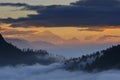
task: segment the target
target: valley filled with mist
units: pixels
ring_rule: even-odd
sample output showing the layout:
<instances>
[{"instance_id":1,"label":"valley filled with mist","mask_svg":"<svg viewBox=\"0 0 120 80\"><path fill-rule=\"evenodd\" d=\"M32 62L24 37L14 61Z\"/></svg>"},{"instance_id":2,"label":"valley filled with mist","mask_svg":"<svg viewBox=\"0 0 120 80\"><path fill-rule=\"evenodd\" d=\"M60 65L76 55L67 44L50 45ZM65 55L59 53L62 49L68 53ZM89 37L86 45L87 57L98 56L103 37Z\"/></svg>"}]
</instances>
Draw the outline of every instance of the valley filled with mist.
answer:
<instances>
[{"instance_id":1,"label":"valley filled with mist","mask_svg":"<svg viewBox=\"0 0 120 80\"><path fill-rule=\"evenodd\" d=\"M120 80L120 0L0 0L0 80Z\"/></svg>"}]
</instances>

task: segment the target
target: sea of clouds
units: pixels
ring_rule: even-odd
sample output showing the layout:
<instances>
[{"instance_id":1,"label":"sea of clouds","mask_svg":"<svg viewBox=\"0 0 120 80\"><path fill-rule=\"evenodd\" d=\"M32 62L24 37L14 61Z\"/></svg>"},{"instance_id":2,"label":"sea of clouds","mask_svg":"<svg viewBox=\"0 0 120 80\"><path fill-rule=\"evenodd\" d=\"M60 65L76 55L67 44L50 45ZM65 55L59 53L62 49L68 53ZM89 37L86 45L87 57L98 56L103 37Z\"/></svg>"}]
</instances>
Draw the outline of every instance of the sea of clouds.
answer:
<instances>
[{"instance_id":1,"label":"sea of clouds","mask_svg":"<svg viewBox=\"0 0 120 80\"><path fill-rule=\"evenodd\" d=\"M9 67L11 66L7 67L9 66L5 67L1 67L0 70L0 80L120 80L120 71L118 70L110 70L101 72L93 73L81 72L83 71L70 72L63 69L62 70L62 65L58 64L54 64L47 66L45 66L37 64L36 65L30 66L25 66Z\"/></svg>"}]
</instances>

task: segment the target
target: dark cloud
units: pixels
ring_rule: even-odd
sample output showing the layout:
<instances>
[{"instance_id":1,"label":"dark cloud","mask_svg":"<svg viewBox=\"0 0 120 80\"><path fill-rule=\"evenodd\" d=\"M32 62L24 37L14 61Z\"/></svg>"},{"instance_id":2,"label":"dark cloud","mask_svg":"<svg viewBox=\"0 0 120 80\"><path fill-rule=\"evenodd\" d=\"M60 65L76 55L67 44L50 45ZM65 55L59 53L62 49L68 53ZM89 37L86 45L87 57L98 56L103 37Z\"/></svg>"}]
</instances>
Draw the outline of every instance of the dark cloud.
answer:
<instances>
[{"instance_id":1,"label":"dark cloud","mask_svg":"<svg viewBox=\"0 0 120 80\"><path fill-rule=\"evenodd\" d=\"M78 29L78 31L90 31L99 32L103 32L104 30L105 29L101 29L97 28L99 29L95 28L88 28L84 29Z\"/></svg>"},{"instance_id":2,"label":"dark cloud","mask_svg":"<svg viewBox=\"0 0 120 80\"><path fill-rule=\"evenodd\" d=\"M84 7L88 6L86 7L93 6L97 6L106 7L104 6L109 7L113 6L111 7L115 6L119 6L120 4L120 2L117 0L81 0L74 3L71 3L71 5L86 6Z\"/></svg>"},{"instance_id":3,"label":"dark cloud","mask_svg":"<svg viewBox=\"0 0 120 80\"><path fill-rule=\"evenodd\" d=\"M33 10L37 11L38 14L36 15L28 15L28 17L27 18L11 19L13 18L4 19L0 19L3 23L9 23L13 24L10 26L16 27L20 26L24 27L33 26L45 26L49 27L58 26L58 27L65 26L82 26L84 25L92 27L92 26L101 25L114 25L112 26L120 25L120 2L116 0L83 0L75 3L71 3L71 5L67 6L60 5L44 6L28 6L23 9L29 10Z\"/></svg>"},{"instance_id":4,"label":"dark cloud","mask_svg":"<svg viewBox=\"0 0 120 80\"><path fill-rule=\"evenodd\" d=\"M45 8L45 6L40 5L42 6L35 6L29 5L25 3L0 3L0 6L6 6L19 7L25 7L20 10L33 10L37 11L38 10L39 11Z\"/></svg>"},{"instance_id":5,"label":"dark cloud","mask_svg":"<svg viewBox=\"0 0 120 80\"><path fill-rule=\"evenodd\" d=\"M0 3L0 6L13 6L17 7L26 6L26 7L30 5L23 3Z\"/></svg>"},{"instance_id":6,"label":"dark cloud","mask_svg":"<svg viewBox=\"0 0 120 80\"><path fill-rule=\"evenodd\" d=\"M116 35L105 35L100 37L96 40L104 40L108 39L119 38L120 40L120 36Z\"/></svg>"},{"instance_id":7,"label":"dark cloud","mask_svg":"<svg viewBox=\"0 0 120 80\"><path fill-rule=\"evenodd\" d=\"M32 34L38 31L35 30L28 30L30 31L26 30L25 31L23 30L12 29L0 27L0 33L7 35L21 35L28 34Z\"/></svg>"},{"instance_id":8,"label":"dark cloud","mask_svg":"<svg viewBox=\"0 0 120 80\"><path fill-rule=\"evenodd\" d=\"M2 32L3 34L8 35L20 35L27 34L31 34L35 32L36 31L19 31L15 30L12 30L8 31Z\"/></svg>"}]
</instances>

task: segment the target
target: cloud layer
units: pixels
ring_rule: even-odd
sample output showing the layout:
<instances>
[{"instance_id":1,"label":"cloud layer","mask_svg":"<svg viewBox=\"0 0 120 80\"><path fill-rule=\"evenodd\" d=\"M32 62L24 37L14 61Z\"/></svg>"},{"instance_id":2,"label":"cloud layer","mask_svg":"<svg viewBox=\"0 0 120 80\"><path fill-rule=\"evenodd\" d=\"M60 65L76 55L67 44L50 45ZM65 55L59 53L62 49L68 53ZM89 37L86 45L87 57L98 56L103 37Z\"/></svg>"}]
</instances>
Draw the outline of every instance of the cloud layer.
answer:
<instances>
[{"instance_id":1,"label":"cloud layer","mask_svg":"<svg viewBox=\"0 0 120 80\"><path fill-rule=\"evenodd\" d=\"M37 12L39 14L35 15L28 15L28 17L27 18L11 19L13 18L4 19L0 19L0 22L5 23L9 23L13 25L10 25L14 27L23 26L21 27L36 26L52 27L57 26L57 27L66 26L79 26L86 25L91 27L95 25L115 25L113 26L120 25L120 1L116 0L83 0L82 1L78 1L74 3L70 3L72 4L68 6L63 5L59 5L45 6L31 6L26 4L14 3L8 3L0 4L1 6L5 5L3 6L23 6L25 7L24 10L33 10ZM104 26L100 26L102 27Z\"/></svg>"},{"instance_id":2,"label":"cloud layer","mask_svg":"<svg viewBox=\"0 0 120 80\"><path fill-rule=\"evenodd\" d=\"M84 6L88 6L88 7L92 6L96 6L97 8L97 6L106 7L111 7L120 6L120 4L119 0L81 0L74 3L70 3L73 5Z\"/></svg>"},{"instance_id":3,"label":"cloud layer","mask_svg":"<svg viewBox=\"0 0 120 80\"><path fill-rule=\"evenodd\" d=\"M102 40L111 39L117 38L120 39L120 36L114 35L105 35L100 37L99 36L98 40Z\"/></svg>"},{"instance_id":4,"label":"cloud layer","mask_svg":"<svg viewBox=\"0 0 120 80\"><path fill-rule=\"evenodd\" d=\"M60 69L61 67L61 65L57 64L52 64L54 65L44 66L40 65L26 66L9 67L6 67L0 68L0 79L3 80L119 80L120 78L119 73L120 75L120 71L114 70L105 71L97 73L86 73L81 71L77 72L72 72L66 71L62 69Z\"/></svg>"}]
</instances>

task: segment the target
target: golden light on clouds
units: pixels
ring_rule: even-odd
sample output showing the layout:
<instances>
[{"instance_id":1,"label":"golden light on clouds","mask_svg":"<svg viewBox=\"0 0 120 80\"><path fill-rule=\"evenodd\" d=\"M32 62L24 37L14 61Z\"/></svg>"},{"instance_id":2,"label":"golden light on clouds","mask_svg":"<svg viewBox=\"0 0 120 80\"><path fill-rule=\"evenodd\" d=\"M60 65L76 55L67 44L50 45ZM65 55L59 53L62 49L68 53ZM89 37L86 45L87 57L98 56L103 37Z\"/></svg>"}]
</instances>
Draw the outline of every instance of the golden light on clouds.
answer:
<instances>
[{"instance_id":1,"label":"golden light on clouds","mask_svg":"<svg viewBox=\"0 0 120 80\"><path fill-rule=\"evenodd\" d=\"M22 17L27 17L27 15L32 14L37 14L37 12L36 11L28 10L20 10L25 7L17 7L5 6L1 6L0 9L1 14L0 12L0 18L12 18L16 19Z\"/></svg>"},{"instance_id":2,"label":"golden light on clouds","mask_svg":"<svg viewBox=\"0 0 120 80\"><path fill-rule=\"evenodd\" d=\"M108 43L112 42L113 43L120 42L120 28L110 28L112 27L103 28L103 31L99 31L98 29L98 32L95 28L95 31L91 30L92 29L88 30L87 29L87 28L84 28L84 32L79 29L83 29L83 28L75 27L55 27L51 28L45 27L35 27L33 26L25 28L21 27L18 27L14 28L9 26L11 25L7 24L1 24L0 27L0 31L5 37L20 38L25 39L31 41L39 41L43 40L47 41L56 42L51 40L55 39L57 41L56 43L62 42L62 40L65 41L78 41L75 39L78 39L81 44L94 43ZM53 39L50 38L52 37ZM86 29L86 32L85 30Z\"/></svg>"}]
</instances>

